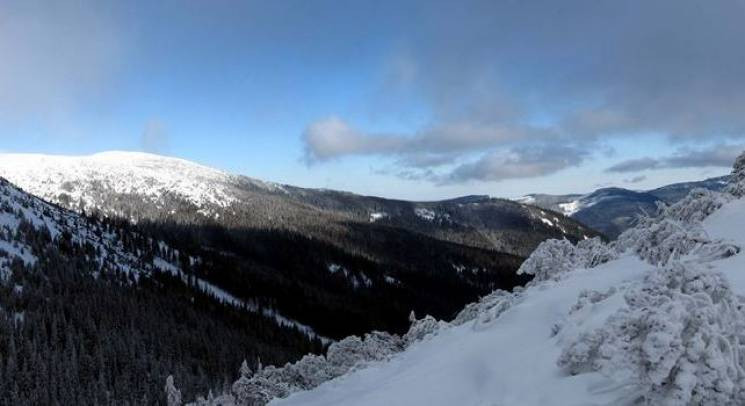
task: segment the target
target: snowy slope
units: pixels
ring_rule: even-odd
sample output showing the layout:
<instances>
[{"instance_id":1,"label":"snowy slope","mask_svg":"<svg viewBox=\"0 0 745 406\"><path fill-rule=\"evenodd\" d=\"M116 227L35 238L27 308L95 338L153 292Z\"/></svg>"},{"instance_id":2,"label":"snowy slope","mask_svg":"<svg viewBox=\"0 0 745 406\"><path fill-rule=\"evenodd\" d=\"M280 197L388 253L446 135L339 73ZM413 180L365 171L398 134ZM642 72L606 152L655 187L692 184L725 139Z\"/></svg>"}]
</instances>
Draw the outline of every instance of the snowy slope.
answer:
<instances>
[{"instance_id":1,"label":"snowy slope","mask_svg":"<svg viewBox=\"0 0 745 406\"><path fill-rule=\"evenodd\" d=\"M730 241L735 245L741 247L745 247L745 199L740 199L727 204L704 220L703 225L710 238ZM741 254L711 263L712 268L726 275L734 290L741 294L745 295L745 254Z\"/></svg>"},{"instance_id":2,"label":"snowy slope","mask_svg":"<svg viewBox=\"0 0 745 406\"><path fill-rule=\"evenodd\" d=\"M26 264L32 264L38 260L36 252L22 231L24 224L38 231L48 232L49 238L54 241L64 234L69 235L72 240L78 243L89 243L101 252L97 259L103 268L116 269L127 272L132 272L136 278L141 272L146 272L153 267L140 266L140 259L134 254L125 250L121 241L117 235L96 223L92 223L73 213L49 204L18 189L0 177L0 253L4 253L0 262L0 272L7 272L10 263L16 258L22 259Z\"/></svg>"},{"instance_id":3,"label":"snowy slope","mask_svg":"<svg viewBox=\"0 0 745 406\"><path fill-rule=\"evenodd\" d=\"M27 264L34 264L44 253L34 251L45 249L44 245L33 247L29 241L32 237L24 235L16 236L26 223L36 231L44 232L48 231L51 241L55 241L65 235L70 237L72 241L83 244L88 243L94 248L102 271L122 271L131 275L136 279L157 270L170 273L186 281L188 277L179 266L179 252L175 251L175 259L172 263L157 256L148 261L139 252L133 252L126 250L121 235L114 229L110 229L95 220L87 219L75 213L48 203L17 188L0 177L0 279L7 276L13 261L19 259ZM255 312L259 312L279 325L294 327L312 338L317 338L326 343L333 342L330 339L317 335L312 328L289 318L283 316L270 307L259 307L252 303L241 300L215 285L196 277L195 284L204 292L221 302ZM163 241L157 242L161 249L170 249ZM192 264L201 258L190 257Z\"/></svg>"},{"instance_id":4,"label":"snowy slope","mask_svg":"<svg viewBox=\"0 0 745 406\"><path fill-rule=\"evenodd\" d=\"M28 192L57 203L71 202L76 208L89 211L100 206L97 194L108 193L138 196L155 204L167 195L177 196L204 210L206 214L214 214L213 206L220 208L228 207L235 201L234 192L236 179L232 175L184 160L137 152L106 152L88 156L63 156L28 154L0 154L0 174L15 184L21 185ZM272 186L256 181L256 185Z\"/></svg>"},{"instance_id":5,"label":"snowy slope","mask_svg":"<svg viewBox=\"0 0 745 406\"><path fill-rule=\"evenodd\" d=\"M264 368L251 377L244 376L233 387L236 404L257 404L277 396L270 405L285 406L377 405L478 406L538 405L619 405L644 404L695 405L743 404L745 400L745 252L745 154L738 159L733 183L726 193L698 190L653 218L646 218L609 246L594 238L574 246L566 241L550 240L541 245L520 270L535 275L534 281L516 293L497 292L464 309L451 324L425 318L414 322L407 336L373 335L332 345L326 357L310 357L282 368Z\"/></svg>"},{"instance_id":6,"label":"snowy slope","mask_svg":"<svg viewBox=\"0 0 745 406\"><path fill-rule=\"evenodd\" d=\"M562 350L561 344L571 332L551 338L551 328L564 319L582 291L588 289L602 290L639 278L652 267L630 257L587 271L578 271L576 276L560 282L548 289L528 291L513 307L492 323L468 323L439 332L435 337L418 343L386 363L380 363L326 384L313 391L299 393L286 400L271 403L278 405L328 406L333 405L421 405L436 406L464 405L483 406L511 405L540 406L551 404L571 405L584 404L611 404L624 393L606 390L616 386L612 381L596 374L567 377L563 376L555 364ZM611 303L580 319L587 328L613 313L619 303Z\"/></svg>"}]
</instances>

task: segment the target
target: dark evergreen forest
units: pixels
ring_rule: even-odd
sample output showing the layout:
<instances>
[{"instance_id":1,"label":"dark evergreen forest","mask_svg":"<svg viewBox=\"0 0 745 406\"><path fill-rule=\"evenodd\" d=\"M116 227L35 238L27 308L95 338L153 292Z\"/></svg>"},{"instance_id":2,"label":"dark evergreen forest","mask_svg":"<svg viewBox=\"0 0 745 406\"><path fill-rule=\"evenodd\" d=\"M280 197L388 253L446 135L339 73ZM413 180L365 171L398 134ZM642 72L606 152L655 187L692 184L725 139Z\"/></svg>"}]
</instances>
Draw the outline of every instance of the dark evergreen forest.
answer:
<instances>
[{"instance_id":1,"label":"dark evergreen forest","mask_svg":"<svg viewBox=\"0 0 745 406\"><path fill-rule=\"evenodd\" d=\"M136 280L121 272L96 274L97 264L84 259L84 247L45 247L45 254L36 266L28 267L14 260L11 277L0 288L0 405L85 405L164 404L163 385L167 376L172 375L183 385L185 398L222 387L236 378L241 359L261 359L268 363L280 365L296 359L309 352L319 353L324 349L320 343L293 329L278 326L274 321L258 315L221 304L169 274L157 273Z\"/></svg>"},{"instance_id":2,"label":"dark evergreen forest","mask_svg":"<svg viewBox=\"0 0 745 406\"><path fill-rule=\"evenodd\" d=\"M186 252L196 253L204 261L190 268L191 272L241 298L277 309L280 313L313 327L319 334L336 339L377 330L399 333L405 332L409 326L408 316L411 311L449 320L466 304L498 288L508 290L527 282L529 277L515 273L523 258L488 250L448 243L415 233L383 226L361 228L338 238L348 244L335 245L285 230L230 229L219 226L202 226L167 223L144 223L137 226L139 230ZM348 273L330 273L329 264L343 267ZM356 252L354 248L360 246L371 256ZM454 267L454 263L465 269L460 273ZM370 285L353 282L367 279Z\"/></svg>"}]
</instances>

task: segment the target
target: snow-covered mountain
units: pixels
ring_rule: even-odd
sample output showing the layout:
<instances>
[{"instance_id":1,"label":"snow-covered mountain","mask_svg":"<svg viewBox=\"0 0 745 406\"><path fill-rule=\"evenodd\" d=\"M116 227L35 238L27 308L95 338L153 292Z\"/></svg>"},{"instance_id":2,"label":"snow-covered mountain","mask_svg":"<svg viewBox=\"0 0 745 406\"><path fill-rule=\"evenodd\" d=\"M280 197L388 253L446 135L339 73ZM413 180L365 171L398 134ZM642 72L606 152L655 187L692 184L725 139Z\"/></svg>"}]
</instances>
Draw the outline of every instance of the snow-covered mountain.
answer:
<instances>
[{"instance_id":1,"label":"snow-covered mountain","mask_svg":"<svg viewBox=\"0 0 745 406\"><path fill-rule=\"evenodd\" d=\"M204 259L194 270L200 277L243 301L261 301L286 318L308 326L322 336L337 339L375 329L402 332L407 326L407 315L411 309L449 319L465 304L496 288L509 289L524 284L530 278L514 274L523 258L546 238L567 238L575 242L598 234L575 221L549 210L485 196L473 196L437 202L409 202L268 183L242 176L233 175L182 160L141 153L113 152L84 157L13 154L0 155L0 176L6 176L22 188L69 209L110 218L124 218L145 233Z\"/></svg>"},{"instance_id":2,"label":"snow-covered mountain","mask_svg":"<svg viewBox=\"0 0 745 406\"><path fill-rule=\"evenodd\" d=\"M218 209L228 207L236 201L238 185L242 182L268 190L278 190L281 186L243 177L237 177L221 171L180 159L144 153L114 151L85 156L62 156L35 154L0 154L0 174L31 193L57 203L87 211L107 211L102 202L107 195L135 196L156 205L163 204L163 197L170 195L177 197L194 206L207 216L218 216ZM105 213L111 215L124 213Z\"/></svg>"},{"instance_id":3,"label":"snow-covered mountain","mask_svg":"<svg viewBox=\"0 0 745 406\"><path fill-rule=\"evenodd\" d=\"M76 157L33 154L0 154L0 175L35 195L74 210L100 213L136 221L153 219L209 223L256 228L281 228L297 230L325 239L329 238L328 228L333 226L341 231L345 222L364 223L397 227L425 234L437 239L524 256L545 238L563 236L575 240L594 235L593 231L563 216L540 209L486 196L475 196L436 202L409 202L356 195L332 190L298 188L231 174L180 159L135 152L107 152L88 156Z\"/></svg>"},{"instance_id":4,"label":"snow-covered mountain","mask_svg":"<svg viewBox=\"0 0 745 406\"><path fill-rule=\"evenodd\" d=\"M658 204L673 204L685 197L694 189L701 188L720 192L728 183L728 175L699 181L672 184L648 191L638 191L621 188L603 188L584 195L577 194L563 195L531 194L515 200L520 202L560 212L567 216L575 219L603 233L610 238L616 238L624 231L634 226L640 216L656 212Z\"/></svg>"},{"instance_id":5,"label":"snow-covered mountain","mask_svg":"<svg viewBox=\"0 0 745 406\"><path fill-rule=\"evenodd\" d=\"M44 255L44 251L51 245L60 240L64 239L73 244L90 245L96 254L94 260L100 264L101 269L123 272L137 279L144 274L148 274L159 266L169 269L177 267L162 259L145 261L135 252L125 249L123 242L116 230L45 202L18 189L0 177L0 251L2 258L0 262L0 275L7 277L11 270L11 264L18 259L27 265L35 265ZM42 243L32 244L39 234L43 235Z\"/></svg>"},{"instance_id":6,"label":"snow-covered mountain","mask_svg":"<svg viewBox=\"0 0 745 406\"><path fill-rule=\"evenodd\" d=\"M427 317L415 320L405 336L375 333L360 338L352 337L333 345L326 356L312 356L280 368L266 367L244 373L223 401L243 405L269 404L278 406L477 405L624 405L641 404L692 405L745 405L745 189L745 153L736 162L730 183L722 193L698 188L678 202L643 220L608 245L596 238L574 245L565 240L546 240L519 269L536 277L525 288L513 292L497 291L466 307L450 324Z\"/></svg>"}]
</instances>

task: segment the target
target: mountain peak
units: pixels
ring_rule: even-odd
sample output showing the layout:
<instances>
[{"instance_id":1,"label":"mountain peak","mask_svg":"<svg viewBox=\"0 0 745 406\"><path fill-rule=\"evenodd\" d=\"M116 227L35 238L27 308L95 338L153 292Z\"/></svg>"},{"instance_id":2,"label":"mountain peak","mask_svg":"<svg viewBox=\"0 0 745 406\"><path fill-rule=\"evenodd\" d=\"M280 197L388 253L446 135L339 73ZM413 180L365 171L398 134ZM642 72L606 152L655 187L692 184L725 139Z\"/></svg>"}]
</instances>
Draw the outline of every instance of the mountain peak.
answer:
<instances>
[{"instance_id":1,"label":"mountain peak","mask_svg":"<svg viewBox=\"0 0 745 406\"><path fill-rule=\"evenodd\" d=\"M232 203L233 197L228 191L232 183L232 176L224 172L182 159L161 156L142 152L110 151L84 156L73 156L30 154L0 154L0 174L13 183L20 185L29 192L58 203L77 203L80 209L88 210L97 208L92 196L113 192L120 195L137 195L148 201L156 202L167 195L175 195L200 208L205 208L211 204L223 207Z\"/></svg>"}]
</instances>

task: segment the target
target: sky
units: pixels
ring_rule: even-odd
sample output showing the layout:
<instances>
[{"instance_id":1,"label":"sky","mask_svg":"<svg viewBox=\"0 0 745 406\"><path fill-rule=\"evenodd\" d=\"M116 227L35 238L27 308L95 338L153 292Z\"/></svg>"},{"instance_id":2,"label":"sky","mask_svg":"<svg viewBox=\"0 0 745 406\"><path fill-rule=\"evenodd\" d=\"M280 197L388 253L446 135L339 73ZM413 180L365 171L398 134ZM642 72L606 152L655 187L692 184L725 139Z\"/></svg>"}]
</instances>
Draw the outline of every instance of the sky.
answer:
<instances>
[{"instance_id":1,"label":"sky","mask_svg":"<svg viewBox=\"0 0 745 406\"><path fill-rule=\"evenodd\" d=\"M413 1L223 1L26 1L1 0L0 5L0 151L80 155L111 150L143 151L179 157L255 178L300 186L339 189L365 194L416 200L430 200L473 194L514 197L530 193L581 193L608 186L645 189L677 181L695 180L727 173L735 156L745 149L745 0L516 1L511 0Z\"/></svg>"}]
</instances>

